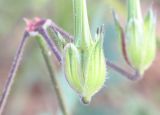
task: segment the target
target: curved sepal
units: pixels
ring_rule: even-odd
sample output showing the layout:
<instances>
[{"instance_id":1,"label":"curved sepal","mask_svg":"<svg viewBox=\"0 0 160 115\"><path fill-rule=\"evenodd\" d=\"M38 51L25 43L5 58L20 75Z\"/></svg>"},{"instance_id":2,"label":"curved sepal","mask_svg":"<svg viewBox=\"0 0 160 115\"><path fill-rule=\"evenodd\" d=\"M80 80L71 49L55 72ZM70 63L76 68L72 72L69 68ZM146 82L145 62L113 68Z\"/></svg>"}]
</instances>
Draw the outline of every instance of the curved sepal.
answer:
<instances>
[{"instance_id":1,"label":"curved sepal","mask_svg":"<svg viewBox=\"0 0 160 115\"><path fill-rule=\"evenodd\" d=\"M70 43L65 46L64 55L64 66L66 77L66 78L68 82L74 90L75 90L79 93L82 93L83 89L82 86L83 88L82 84L83 85L82 83L83 79L81 74L81 70L80 65L81 64L80 59L79 51L77 49L74 45L75 44Z\"/></svg>"}]
</instances>

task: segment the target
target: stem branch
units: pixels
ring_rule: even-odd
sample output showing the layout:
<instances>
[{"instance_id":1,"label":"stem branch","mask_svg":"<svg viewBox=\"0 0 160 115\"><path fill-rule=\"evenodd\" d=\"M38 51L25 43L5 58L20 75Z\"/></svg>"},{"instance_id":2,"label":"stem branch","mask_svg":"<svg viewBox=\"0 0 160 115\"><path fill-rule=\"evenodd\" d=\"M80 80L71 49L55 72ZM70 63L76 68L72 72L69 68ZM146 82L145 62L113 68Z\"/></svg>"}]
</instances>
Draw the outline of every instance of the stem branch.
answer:
<instances>
[{"instance_id":1,"label":"stem branch","mask_svg":"<svg viewBox=\"0 0 160 115\"><path fill-rule=\"evenodd\" d=\"M38 43L42 53L44 59L49 73L50 75L51 80L53 85L54 86L57 97L62 111L64 115L69 115L67 109L67 108L64 101L62 93L60 87L58 80L56 78L54 73L55 73L52 68L54 68L52 66L52 62L50 58L49 60L48 52L47 54L48 50L45 46L46 44L45 45L43 41L40 37L39 39L38 37L37 42Z\"/></svg>"},{"instance_id":2,"label":"stem branch","mask_svg":"<svg viewBox=\"0 0 160 115\"><path fill-rule=\"evenodd\" d=\"M18 49L12 64L11 67L7 80L3 89L2 95L0 99L0 115L2 115L2 113L6 104L7 100L11 90L13 83L14 83L15 75L20 64L21 58L23 54L23 50L27 39L28 37L28 32L25 32L19 47L18 48Z\"/></svg>"},{"instance_id":3,"label":"stem branch","mask_svg":"<svg viewBox=\"0 0 160 115\"><path fill-rule=\"evenodd\" d=\"M47 43L47 44L55 55L59 62L61 63L62 59L62 57L59 51L56 46L52 40L49 36L47 32L45 32L47 31L42 28L39 28L38 31L41 36L42 34L42 36L45 40Z\"/></svg>"},{"instance_id":4,"label":"stem branch","mask_svg":"<svg viewBox=\"0 0 160 115\"><path fill-rule=\"evenodd\" d=\"M119 73L123 75L129 79L132 80L138 80L140 77L140 75L138 71L134 70L134 72L133 73L129 73L129 72L123 69L117 65L112 63L113 62L107 61L106 62L107 66L113 69Z\"/></svg>"}]
</instances>

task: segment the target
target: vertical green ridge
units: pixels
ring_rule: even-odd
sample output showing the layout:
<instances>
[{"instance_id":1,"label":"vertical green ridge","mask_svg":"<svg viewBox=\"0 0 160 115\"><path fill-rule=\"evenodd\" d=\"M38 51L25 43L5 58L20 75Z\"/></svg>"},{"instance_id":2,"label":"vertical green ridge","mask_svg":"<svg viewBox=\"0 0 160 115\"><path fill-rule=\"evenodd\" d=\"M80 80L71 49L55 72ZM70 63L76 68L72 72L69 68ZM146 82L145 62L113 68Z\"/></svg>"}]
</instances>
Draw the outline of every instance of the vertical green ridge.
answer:
<instances>
[{"instance_id":1,"label":"vertical green ridge","mask_svg":"<svg viewBox=\"0 0 160 115\"><path fill-rule=\"evenodd\" d=\"M87 8L86 4L86 0L73 0L73 6L75 18L74 21L75 19L75 42L77 46L81 48L85 48L89 46L91 42L91 38L92 40L91 36L89 24L88 19Z\"/></svg>"}]
</instances>

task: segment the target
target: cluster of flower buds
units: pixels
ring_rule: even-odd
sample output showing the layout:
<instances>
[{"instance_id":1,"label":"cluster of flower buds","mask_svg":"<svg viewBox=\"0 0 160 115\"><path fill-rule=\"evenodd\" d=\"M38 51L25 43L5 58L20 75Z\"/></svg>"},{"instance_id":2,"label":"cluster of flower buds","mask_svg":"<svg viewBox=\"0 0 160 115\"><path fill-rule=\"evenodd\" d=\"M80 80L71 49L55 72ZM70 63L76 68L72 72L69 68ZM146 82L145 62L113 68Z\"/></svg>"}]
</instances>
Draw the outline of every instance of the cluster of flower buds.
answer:
<instances>
[{"instance_id":1,"label":"cluster of flower buds","mask_svg":"<svg viewBox=\"0 0 160 115\"><path fill-rule=\"evenodd\" d=\"M144 19L143 18L141 13L140 0L128 0L128 18L125 32L123 32L123 30L118 21L116 15L115 17L115 21L122 40L122 46L123 52L126 62L136 70L142 75L147 68L151 65L154 59L156 51L156 38L155 34L156 24L156 18L154 14L153 13L152 9L150 9Z\"/></svg>"},{"instance_id":2,"label":"cluster of flower buds","mask_svg":"<svg viewBox=\"0 0 160 115\"><path fill-rule=\"evenodd\" d=\"M68 43L65 48L64 53L64 68L66 76L66 78L71 87L78 93L79 93L82 98L83 103L89 103L91 99L92 96L96 93L103 87L106 77L106 66L105 59L103 51L103 27L98 28L96 34L95 39L92 38L89 26L87 12L86 4L86 0L73 0L74 11L75 15L75 38L73 43Z\"/></svg>"}]
</instances>

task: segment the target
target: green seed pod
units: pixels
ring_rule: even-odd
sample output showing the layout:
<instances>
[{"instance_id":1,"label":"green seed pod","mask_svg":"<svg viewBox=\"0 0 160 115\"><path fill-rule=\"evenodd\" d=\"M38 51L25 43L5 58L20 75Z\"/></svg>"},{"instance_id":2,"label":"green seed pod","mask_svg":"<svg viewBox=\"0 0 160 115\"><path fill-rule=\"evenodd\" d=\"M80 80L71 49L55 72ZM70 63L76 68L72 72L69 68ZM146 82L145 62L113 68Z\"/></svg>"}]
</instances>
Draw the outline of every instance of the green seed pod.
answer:
<instances>
[{"instance_id":1,"label":"green seed pod","mask_svg":"<svg viewBox=\"0 0 160 115\"><path fill-rule=\"evenodd\" d=\"M139 7L139 0L135 0L135 2L135 3L133 3L134 1L130 2L134 5L135 9L136 12L129 15L128 20L126 31L126 47L129 61L134 68L138 70L141 74L143 74L145 70L149 67L154 59L156 51L156 45L155 28L156 28L155 24L156 22L155 17L153 14L152 10L150 10L144 20L143 20L141 15L141 11ZM133 9L129 8L129 11L134 12ZM132 5L131 3L130 6ZM140 10L137 10L138 9Z\"/></svg>"},{"instance_id":2,"label":"green seed pod","mask_svg":"<svg viewBox=\"0 0 160 115\"><path fill-rule=\"evenodd\" d=\"M123 30L118 21L116 15L114 15L115 23L122 39L122 44L123 52L126 62L130 65L142 75L147 68L151 65L155 57L156 49L156 38L155 34L156 24L156 19L154 15L152 10L150 9L148 13L143 20L143 18L142 18L140 5L140 1L138 0L128 0L128 19L125 33L123 33Z\"/></svg>"},{"instance_id":3,"label":"green seed pod","mask_svg":"<svg viewBox=\"0 0 160 115\"><path fill-rule=\"evenodd\" d=\"M64 58L65 62L64 64L66 77L71 87L82 96L82 101L85 103L89 103L91 99L92 96L101 89L104 84L105 80L106 71L106 67L105 60L102 47L103 41L103 39L98 35L97 34L97 39L93 43L88 49L89 50L81 50L81 49L76 47L74 44L70 43L65 47L65 51L64 55L65 59Z\"/></svg>"},{"instance_id":4,"label":"green seed pod","mask_svg":"<svg viewBox=\"0 0 160 115\"><path fill-rule=\"evenodd\" d=\"M73 0L74 11L75 15L75 39L74 43L70 43L66 45L64 52L64 68L66 76L66 78L71 87L82 97L82 101L86 104L89 103L93 95L99 91L103 86L105 81L106 73L106 66L105 59L103 51L103 36L102 27L98 30L95 39L93 40L90 32L88 20L86 4L86 0Z\"/></svg>"}]
</instances>

